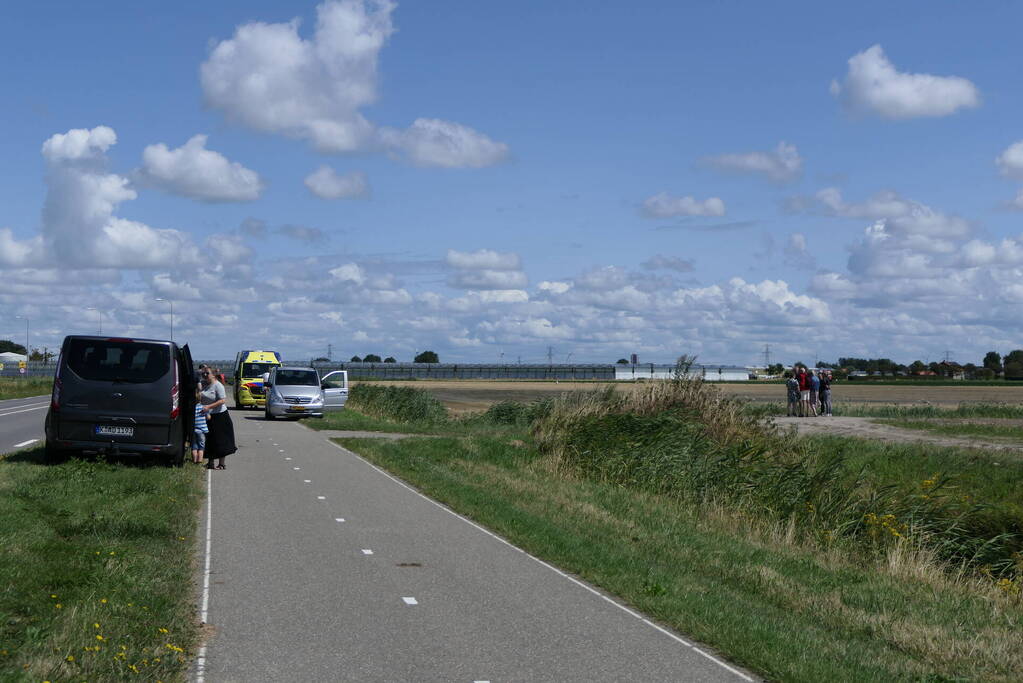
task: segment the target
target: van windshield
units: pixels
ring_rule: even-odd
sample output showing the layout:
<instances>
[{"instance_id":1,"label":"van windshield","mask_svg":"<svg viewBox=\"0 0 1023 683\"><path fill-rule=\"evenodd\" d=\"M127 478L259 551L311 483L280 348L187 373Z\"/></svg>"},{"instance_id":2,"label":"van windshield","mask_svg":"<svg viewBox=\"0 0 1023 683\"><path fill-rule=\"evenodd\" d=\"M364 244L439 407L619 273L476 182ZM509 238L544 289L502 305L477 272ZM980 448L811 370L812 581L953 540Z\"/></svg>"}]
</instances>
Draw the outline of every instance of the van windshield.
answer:
<instances>
[{"instance_id":1,"label":"van windshield","mask_svg":"<svg viewBox=\"0 0 1023 683\"><path fill-rule=\"evenodd\" d=\"M78 376L87 380L144 383L152 382L166 375L170 369L170 350L169 345L119 340L72 339L69 344L66 356L66 365Z\"/></svg>"},{"instance_id":2,"label":"van windshield","mask_svg":"<svg viewBox=\"0 0 1023 683\"><path fill-rule=\"evenodd\" d=\"M262 362L251 362L247 363L242 364L241 378L256 378L261 377L264 373L268 372L277 365L276 363Z\"/></svg>"},{"instance_id":3,"label":"van windshield","mask_svg":"<svg viewBox=\"0 0 1023 683\"><path fill-rule=\"evenodd\" d=\"M278 370L275 377L275 384L283 386L319 386L318 377L316 371L286 370Z\"/></svg>"}]
</instances>

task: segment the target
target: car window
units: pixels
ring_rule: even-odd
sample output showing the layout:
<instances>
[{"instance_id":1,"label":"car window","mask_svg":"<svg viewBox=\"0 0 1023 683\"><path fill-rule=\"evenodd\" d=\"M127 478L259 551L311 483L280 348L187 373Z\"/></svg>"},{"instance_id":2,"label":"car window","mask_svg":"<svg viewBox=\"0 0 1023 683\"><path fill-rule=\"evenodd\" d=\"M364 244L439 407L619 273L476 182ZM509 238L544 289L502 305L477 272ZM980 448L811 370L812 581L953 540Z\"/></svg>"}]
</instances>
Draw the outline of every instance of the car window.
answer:
<instances>
[{"instance_id":1,"label":"car window","mask_svg":"<svg viewBox=\"0 0 1023 683\"><path fill-rule=\"evenodd\" d=\"M331 373L331 374L323 378L322 383L325 388L345 388L344 374L340 373Z\"/></svg>"},{"instance_id":2,"label":"car window","mask_svg":"<svg viewBox=\"0 0 1023 683\"><path fill-rule=\"evenodd\" d=\"M277 364L266 362L252 362L250 363L242 363L242 369L241 376L245 378L251 378L260 377L265 373L270 371Z\"/></svg>"},{"instance_id":3,"label":"car window","mask_svg":"<svg viewBox=\"0 0 1023 683\"><path fill-rule=\"evenodd\" d=\"M73 339L69 344L66 359L67 366L78 376L88 380L146 383L155 381L168 373L170 369L170 348L166 345L120 340L105 340Z\"/></svg>"},{"instance_id":4,"label":"car window","mask_svg":"<svg viewBox=\"0 0 1023 683\"><path fill-rule=\"evenodd\" d=\"M318 375L313 371L289 370L282 370L278 369L274 380L276 385L295 386L319 386Z\"/></svg>"}]
</instances>

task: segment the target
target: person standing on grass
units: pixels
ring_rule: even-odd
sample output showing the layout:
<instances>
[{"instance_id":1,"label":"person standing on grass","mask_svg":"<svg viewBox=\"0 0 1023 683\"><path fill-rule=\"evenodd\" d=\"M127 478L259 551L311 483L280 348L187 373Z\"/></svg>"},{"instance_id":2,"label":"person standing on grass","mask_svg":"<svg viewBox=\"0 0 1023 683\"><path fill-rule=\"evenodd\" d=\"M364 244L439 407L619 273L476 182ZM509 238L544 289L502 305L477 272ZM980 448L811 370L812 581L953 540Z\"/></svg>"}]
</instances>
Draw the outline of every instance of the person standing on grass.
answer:
<instances>
[{"instance_id":1,"label":"person standing on grass","mask_svg":"<svg viewBox=\"0 0 1023 683\"><path fill-rule=\"evenodd\" d=\"M820 371L809 371L809 377L810 393L808 405L809 413L813 416L818 416L818 412L817 410L819 389L820 383L818 375Z\"/></svg>"},{"instance_id":2,"label":"person standing on grass","mask_svg":"<svg viewBox=\"0 0 1023 683\"><path fill-rule=\"evenodd\" d=\"M209 432L206 439L206 455L208 459L208 468L213 469L226 469L224 462L225 457L236 452L235 436L232 423L226 403L226 391L222 383L218 381L212 369L208 368L202 372L202 387L200 397L202 405L201 410L205 415L208 421Z\"/></svg>"},{"instance_id":3,"label":"person standing on grass","mask_svg":"<svg viewBox=\"0 0 1023 683\"><path fill-rule=\"evenodd\" d=\"M206 414L203 410L202 400L200 387L196 386L196 398L194 428L192 443L192 455L194 464L201 464L204 457L205 444L206 436L209 431L207 424Z\"/></svg>"},{"instance_id":4,"label":"person standing on grass","mask_svg":"<svg viewBox=\"0 0 1023 683\"><path fill-rule=\"evenodd\" d=\"M810 387L805 366L799 366L797 372L797 376L800 392L800 417L806 417L809 409L809 397Z\"/></svg>"},{"instance_id":5,"label":"person standing on grass","mask_svg":"<svg viewBox=\"0 0 1023 683\"><path fill-rule=\"evenodd\" d=\"M787 416L797 416L800 397L799 382L794 376L793 372L786 371L784 374L787 393Z\"/></svg>"},{"instance_id":6,"label":"person standing on grass","mask_svg":"<svg viewBox=\"0 0 1023 683\"><path fill-rule=\"evenodd\" d=\"M831 395L831 382L832 376L831 371L825 371L820 379L820 387L819 391L821 406L821 414L828 417L832 416Z\"/></svg>"}]
</instances>

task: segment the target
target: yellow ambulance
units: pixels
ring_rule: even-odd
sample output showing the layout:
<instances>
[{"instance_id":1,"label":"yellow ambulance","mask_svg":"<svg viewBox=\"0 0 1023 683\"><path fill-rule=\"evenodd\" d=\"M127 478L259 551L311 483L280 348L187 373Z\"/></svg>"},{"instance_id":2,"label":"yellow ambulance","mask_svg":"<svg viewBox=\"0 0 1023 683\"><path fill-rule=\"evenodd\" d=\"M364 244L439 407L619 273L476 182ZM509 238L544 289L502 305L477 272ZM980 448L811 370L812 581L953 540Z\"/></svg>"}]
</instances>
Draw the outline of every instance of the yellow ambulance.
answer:
<instances>
[{"instance_id":1,"label":"yellow ambulance","mask_svg":"<svg viewBox=\"0 0 1023 683\"><path fill-rule=\"evenodd\" d=\"M261 408L265 406L265 391L263 383L263 374L269 372L271 368L281 365L281 354L274 351L250 350L244 350L237 353L234 374L234 398L236 407L246 407Z\"/></svg>"}]
</instances>

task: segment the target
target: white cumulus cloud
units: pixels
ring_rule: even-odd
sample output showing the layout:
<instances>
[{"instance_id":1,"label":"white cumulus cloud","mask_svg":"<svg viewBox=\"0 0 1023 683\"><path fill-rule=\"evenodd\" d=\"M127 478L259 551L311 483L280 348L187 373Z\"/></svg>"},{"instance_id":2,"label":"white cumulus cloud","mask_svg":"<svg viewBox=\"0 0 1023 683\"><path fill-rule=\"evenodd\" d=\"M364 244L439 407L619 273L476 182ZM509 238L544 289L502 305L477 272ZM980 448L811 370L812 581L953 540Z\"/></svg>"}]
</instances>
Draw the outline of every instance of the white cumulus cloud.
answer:
<instances>
[{"instance_id":1,"label":"white cumulus cloud","mask_svg":"<svg viewBox=\"0 0 1023 683\"><path fill-rule=\"evenodd\" d=\"M505 143L497 142L480 132L458 123L436 119L419 118L408 128L402 131L391 129L381 129L381 138L386 146L404 156L414 165L428 167L463 167L478 168L498 164L507 157L509 150Z\"/></svg>"},{"instance_id":2,"label":"white cumulus cloud","mask_svg":"<svg viewBox=\"0 0 1023 683\"><path fill-rule=\"evenodd\" d=\"M259 198L264 186L258 173L236 162L231 162L221 154L206 148L207 136L199 134L192 137L181 147L172 150L162 143L147 146L143 152L143 165L139 175L144 182L171 193L207 202L226 202L249 201Z\"/></svg>"},{"instance_id":3,"label":"white cumulus cloud","mask_svg":"<svg viewBox=\"0 0 1023 683\"><path fill-rule=\"evenodd\" d=\"M794 180L801 175L803 164L803 160L795 146L784 141L780 141L774 150L725 154L706 158L704 163L721 170L739 173L759 174L774 182L782 183Z\"/></svg>"},{"instance_id":4,"label":"white cumulus cloud","mask_svg":"<svg viewBox=\"0 0 1023 683\"><path fill-rule=\"evenodd\" d=\"M358 199L367 197L371 191L365 174L360 171L354 171L340 176L336 171L328 166L323 165L304 179L304 185L317 197L327 200L346 199Z\"/></svg>"},{"instance_id":5,"label":"white cumulus cloud","mask_svg":"<svg viewBox=\"0 0 1023 683\"><path fill-rule=\"evenodd\" d=\"M871 114L890 119L901 119L948 116L963 108L974 108L980 106L980 92L973 83L963 77L899 72L888 59L880 45L875 45L847 60L849 68L843 82L832 81L830 88L832 94L840 99L847 110L855 114Z\"/></svg>"},{"instance_id":6,"label":"white cumulus cloud","mask_svg":"<svg viewBox=\"0 0 1023 683\"><path fill-rule=\"evenodd\" d=\"M321 151L335 153L359 150L371 143L375 129L358 110L375 102L378 54L393 31L391 15L395 5L390 1L330 0L318 6L316 28L309 41L299 36L299 20L274 24L251 22L238 27L233 38L218 43L200 69L201 84L208 104L223 111L230 119L257 130L307 140Z\"/></svg>"},{"instance_id":7,"label":"white cumulus cloud","mask_svg":"<svg viewBox=\"0 0 1023 683\"><path fill-rule=\"evenodd\" d=\"M311 37L302 37L298 19L285 23L250 22L237 27L234 36L216 44L200 68L200 79L207 105L224 112L228 119L256 130L308 141L320 152L333 154L386 149L418 166L479 168L497 163L508 157L508 146L462 124L433 118L417 118L408 129L379 128L360 111L377 100L379 54L394 30L391 16L397 4L388 0L328 0L317 6L317 22Z\"/></svg>"},{"instance_id":8,"label":"white cumulus cloud","mask_svg":"<svg viewBox=\"0 0 1023 683\"><path fill-rule=\"evenodd\" d=\"M662 192L645 200L643 204L643 211L646 216L653 218L663 218L679 216L723 216L726 210L724 202L715 196L702 201L695 199L691 196L678 197Z\"/></svg>"},{"instance_id":9,"label":"white cumulus cloud","mask_svg":"<svg viewBox=\"0 0 1023 683\"><path fill-rule=\"evenodd\" d=\"M497 252L486 248L471 252L465 252L449 249L446 255L446 262L449 266L459 269L517 270L521 268L521 261L518 254L511 252Z\"/></svg>"}]
</instances>

